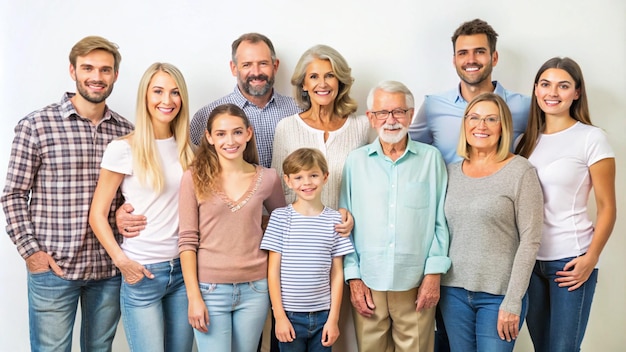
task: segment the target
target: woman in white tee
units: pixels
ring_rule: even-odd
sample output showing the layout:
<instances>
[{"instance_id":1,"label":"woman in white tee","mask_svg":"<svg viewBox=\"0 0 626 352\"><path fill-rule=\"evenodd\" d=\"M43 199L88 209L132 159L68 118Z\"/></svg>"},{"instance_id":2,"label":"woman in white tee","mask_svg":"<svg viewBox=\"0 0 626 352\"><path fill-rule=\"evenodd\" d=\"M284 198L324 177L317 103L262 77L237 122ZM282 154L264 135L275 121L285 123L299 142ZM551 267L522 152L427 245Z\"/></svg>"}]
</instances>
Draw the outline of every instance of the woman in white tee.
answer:
<instances>
[{"instance_id":1,"label":"woman in white tee","mask_svg":"<svg viewBox=\"0 0 626 352\"><path fill-rule=\"evenodd\" d=\"M531 109L527 129L518 146L516 152L527 158L537 170L544 194L544 221L542 241L529 287L529 309L526 321L536 352L579 351L586 327L597 280L599 257L612 231L616 218L615 175L615 157L604 132L591 124L582 72L577 63L570 59L556 57L547 61L539 70L535 78ZM593 187L597 212L595 227L587 214L588 195Z\"/></svg>"}]
</instances>

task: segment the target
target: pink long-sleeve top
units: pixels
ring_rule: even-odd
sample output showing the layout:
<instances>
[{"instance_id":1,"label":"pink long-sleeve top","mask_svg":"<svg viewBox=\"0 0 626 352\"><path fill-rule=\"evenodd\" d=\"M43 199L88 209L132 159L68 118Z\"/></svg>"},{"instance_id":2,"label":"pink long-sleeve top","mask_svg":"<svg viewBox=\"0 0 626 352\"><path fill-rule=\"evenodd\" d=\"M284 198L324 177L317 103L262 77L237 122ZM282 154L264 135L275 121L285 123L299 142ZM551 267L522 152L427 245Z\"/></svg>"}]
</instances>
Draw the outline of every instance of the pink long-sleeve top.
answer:
<instances>
[{"instance_id":1,"label":"pink long-sleeve top","mask_svg":"<svg viewBox=\"0 0 626 352\"><path fill-rule=\"evenodd\" d=\"M186 171L182 177L179 202L179 252L190 250L197 252L198 280L202 283L236 283L260 280L267 277L267 252L260 249L263 232L261 225L264 205L269 212L286 204L280 180L275 170L257 166L256 174L247 191L238 201L231 200L222 192L216 191L200 201L196 198L191 171Z\"/></svg>"}]
</instances>

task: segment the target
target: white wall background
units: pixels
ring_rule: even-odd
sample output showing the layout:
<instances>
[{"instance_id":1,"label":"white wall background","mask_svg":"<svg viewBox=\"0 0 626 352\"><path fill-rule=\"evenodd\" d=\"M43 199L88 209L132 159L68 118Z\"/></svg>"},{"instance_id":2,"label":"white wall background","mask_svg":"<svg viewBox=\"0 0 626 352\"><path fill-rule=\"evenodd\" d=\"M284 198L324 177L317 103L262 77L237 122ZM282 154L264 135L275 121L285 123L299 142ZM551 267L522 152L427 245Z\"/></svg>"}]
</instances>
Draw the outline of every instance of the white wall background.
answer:
<instances>
[{"instance_id":1,"label":"white wall background","mask_svg":"<svg viewBox=\"0 0 626 352\"><path fill-rule=\"evenodd\" d=\"M451 63L451 34L460 23L478 17L488 21L500 35L498 45L500 61L493 75L509 89L530 94L535 72L543 62L554 56L570 56L579 62L585 75L594 123L607 131L617 155L618 222L602 258L599 282L583 348L587 351L623 351L626 344L626 288L625 221L620 217L626 204L624 178L626 161L626 6L623 0L529 0L512 3L493 0L445 0L426 2L411 0L357 0L301 2L284 0L252 1L247 0L231 1L90 1L0 0L0 103L3 127L0 131L0 188L4 183L14 125L29 112L61 99L63 91L74 91L75 86L68 73L68 53L73 44L85 36L95 34L103 36L119 44L123 58L118 82L108 102L113 109L133 120L134 102L139 78L148 65L156 61L172 62L184 72L189 87L192 113L205 104L232 91L235 82L229 71L230 43L243 32L256 31L268 35L273 41L281 61L276 86L279 92L291 94L289 77L301 53L313 44L326 43L339 50L351 64L356 81L352 92L364 113L365 97L370 86L383 79L401 80L410 87L420 102L423 95L449 89L459 82ZM0 349L6 351L27 351L29 347L25 265L8 237L0 235ZM516 345L516 351L533 351L525 332ZM115 351L128 350L121 334L116 340Z\"/></svg>"}]
</instances>

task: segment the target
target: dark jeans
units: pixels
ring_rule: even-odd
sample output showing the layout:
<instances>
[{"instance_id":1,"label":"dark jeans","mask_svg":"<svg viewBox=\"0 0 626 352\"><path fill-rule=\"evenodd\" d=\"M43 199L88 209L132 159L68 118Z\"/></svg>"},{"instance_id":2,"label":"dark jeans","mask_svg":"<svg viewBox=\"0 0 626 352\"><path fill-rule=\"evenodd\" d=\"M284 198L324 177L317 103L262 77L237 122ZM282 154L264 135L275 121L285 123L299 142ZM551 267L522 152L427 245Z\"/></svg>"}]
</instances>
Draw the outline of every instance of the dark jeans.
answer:
<instances>
[{"instance_id":1,"label":"dark jeans","mask_svg":"<svg viewBox=\"0 0 626 352\"><path fill-rule=\"evenodd\" d=\"M568 287L558 287L558 283L554 282L557 271L561 271L566 264L574 257L551 261L537 261L532 274L528 291L529 297L529 308L526 320L528 329L536 352L564 352L579 351L585 333L597 281L598 269L594 270L586 282L580 287L573 291L568 291Z\"/></svg>"}]
</instances>

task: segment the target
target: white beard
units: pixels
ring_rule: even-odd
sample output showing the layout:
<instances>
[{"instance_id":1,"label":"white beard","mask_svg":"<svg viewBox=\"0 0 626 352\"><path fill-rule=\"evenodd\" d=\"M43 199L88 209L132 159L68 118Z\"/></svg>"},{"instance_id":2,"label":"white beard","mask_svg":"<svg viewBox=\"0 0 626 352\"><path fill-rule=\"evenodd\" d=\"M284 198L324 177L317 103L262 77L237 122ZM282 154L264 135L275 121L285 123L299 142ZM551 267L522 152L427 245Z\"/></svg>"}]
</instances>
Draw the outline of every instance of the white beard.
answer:
<instances>
[{"instance_id":1,"label":"white beard","mask_svg":"<svg viewBox=\"0 0 626 352\"><path fill-rule=\"evenodd\" d=\"M392 125L386 124L382 126L378 129L378 133L379 139L386 143L390 144L394 144L398 143L404 139L408 132L408 128L398 123ZM393 133L388 133L385 129L396 129L399 128L401 130Z\"/></svg>"}]
</instances>

